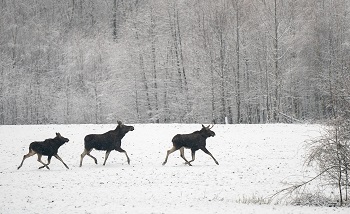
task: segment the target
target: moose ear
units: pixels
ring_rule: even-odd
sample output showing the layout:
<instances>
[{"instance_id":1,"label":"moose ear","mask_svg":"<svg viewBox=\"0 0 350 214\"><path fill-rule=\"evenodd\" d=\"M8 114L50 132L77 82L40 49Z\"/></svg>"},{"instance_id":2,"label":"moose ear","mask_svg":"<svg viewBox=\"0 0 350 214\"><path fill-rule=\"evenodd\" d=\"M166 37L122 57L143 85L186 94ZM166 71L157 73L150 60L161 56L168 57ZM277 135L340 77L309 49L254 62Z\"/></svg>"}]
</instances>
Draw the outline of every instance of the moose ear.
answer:
<instances>
[{"instance_id":1,"label":"moose ear","mask_svg":"<svg viewBox=\"0 0 350 214\"><path fill-rule=\"evenodd\" d=\"M202 128L206 128L205 127L202 123Z\"/></svg>"},{"instance_id":2,"label":"moose ear","mask_svg":"<svg viewBox=\"0 0 350 214\"><path fill-rule=\"evenodd\" d=\"M118 125L120 125L120 126L124 124L120 121L117 121Z\"/></svg>"},{"instance_id":3,"label":"moose ear","mask_svg":"<svg viewBox=\"0 0 350 214\"><path fill-rule=\"evenodd\" d=\"M57 137L60 136L60 133L57 132L56 135Z\"/></svg>"}]
</instances>

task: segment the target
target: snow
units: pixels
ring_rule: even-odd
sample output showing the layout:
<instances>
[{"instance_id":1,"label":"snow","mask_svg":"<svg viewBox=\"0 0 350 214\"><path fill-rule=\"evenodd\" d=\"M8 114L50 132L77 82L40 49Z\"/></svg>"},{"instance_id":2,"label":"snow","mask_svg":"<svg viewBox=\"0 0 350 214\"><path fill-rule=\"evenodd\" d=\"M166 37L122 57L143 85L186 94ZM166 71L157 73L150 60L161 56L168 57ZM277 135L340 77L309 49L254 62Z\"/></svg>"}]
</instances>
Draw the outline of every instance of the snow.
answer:
<instances>
[{"instance_id":1,"label":"snow","mask_svg":"<svg viewBox=\"0 0 350 214\"><path fill-rule=\"evenodd\" d=\"M167 150L172 147L171 140L174 135L180 133L190 133L201 128L200 124L134 124L135 130L127 134L122 141L122 148L126 150L131 160L131 165L127 164L125 155L112 150L105 167L103 166L104 152L94 150L91 154L99 160L97 166L89 156L84 157L83 166L79 167L80 155L83 151L83 139L85 135L93 133L102 133L115 128L115 125L105 124L103 125L34 125L0 126L1 152L2 162L0 166L0 213L164 213L333 213L350 213L350 208L310 207L248 204L238 203L242 198L267 197L286 186L282 182L292 182L304 175L303 157L305 141L320 135L321 128L317 125L293 125L279 124L257 125L215 125L213 129L217 135L207 139L207 148L221 165L216 165L210 156L198 150L192 167L185 165L178 152L171 154L166 165L162 166ZM26 159L21 169L17 170L24 154L28 153L28 147L31 142L55 137L55 131L71 140L59 149L59 155L71 169L66 169L61 162L53 157L50 166L51 170L37 168L41 165L35 156ZM190 159L190 151L186 150L185 156ZM46 162L46 157L42 159Z\"/></svg>"}]
</instances>

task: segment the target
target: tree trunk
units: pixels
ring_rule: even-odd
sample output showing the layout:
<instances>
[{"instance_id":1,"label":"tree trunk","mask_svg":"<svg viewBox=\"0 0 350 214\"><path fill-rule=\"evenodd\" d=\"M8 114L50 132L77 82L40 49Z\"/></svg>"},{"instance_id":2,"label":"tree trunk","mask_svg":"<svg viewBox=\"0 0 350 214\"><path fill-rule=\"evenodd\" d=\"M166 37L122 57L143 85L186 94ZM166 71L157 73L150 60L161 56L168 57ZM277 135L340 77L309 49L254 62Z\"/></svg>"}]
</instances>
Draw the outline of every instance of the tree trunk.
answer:
<instances>
[{"instance_id":1,"label":"tree trunk","mask_svg":"<svg viewBox=\"0 0 350 214\"><path fill-rule=\"evenodd\" d=\"M119 0L113 0L113 17L112 19L113 31L112 33L114 41L117 41L118 31L117 14L119 2Z\"/></svg>"},{"instance_id":2,"label":"tree trunk","mask_svg":"<svg viewBox=\"0 0 350 214\"><path fill-rule=\"evenodd\" d=\"M279 33L278 35L279 26L277 10L277 0L274 0L274 59L275 79L275 91L274 104L274 108L273 113L274 121L279 122L280 104L281 94L281 72L279 66Z\"/></svg>"},{"instance_id":3,"label":"tree trunk","mask_svg":"<svg viewBox=\"0 0 350 214\"><path fill-rule=\"evenodd\" d=\"M240 33L239 29L240 25L240 20L239 11L238 0L235 0L236 16L236 60L236 94L237 114L237 121L236 121L238 124L242 122L241 105L241 85L240 65L240 54L241 56L240 49Z\"/></svg>"},{"instance_id":4,"label":"tree trunk","mask_svg":"<svg viewBox=\"0 0 350 214\"><path fill-rule=\"evenodd\" d=\"M159 117L158 90L157 76L156 59L156 38L155 27L156 27L154 18L153 13L153 9L152 7L151 16L151 36L152 40L151 45L152 63L153 79L153 84L155 104L155 114L156 118L154 118L154 122L159 123Z\"/></svg>"},{"instance_id":5,"label":"tree trunk","mask_svg":"<svg viewBox=\"0 0 350 214\"><path fill-rule=\"evenodd\" d=\"M179 53L181 62L182 74L184 83L185 97L186 113L190 112L191 105L190 104L189 94L189 90L187 82L187 78L184 63L183 51L182 46L182 40L180 28L179 15L177 10L176 17L176 22L178 39ZM190 122L189 120L188 122Z\"/></svg>"},{"instance_id":6,"label":"tree trunk","mask_svg":"<svg viewBox=\"0 0 350 214\"><path fill-rule=\"evenodd\" d=\"M340 153L341 153L340 148L341 150L341 145L338 138L338 126L335 131L335 142L337 147L337 151L338 167L338 180L339 198L340 205L341 207L343 203L342 188L342 159Z\"/></svg>"},{"instance_id":7,"label":"tree trunk","mask_svg":"<svg viewBox=\"0 0 350 214\"><path fill-rule=\"evenodd\" d=\"M4 73L4 69L1 65L0 69L1 73L0 74L0 125L4 125L5 123L5 118L4 103L5 101L4 96L5 98L4 94L4 90L5 86L4 87L5 82Z\"/></svg>"}]
</instances>

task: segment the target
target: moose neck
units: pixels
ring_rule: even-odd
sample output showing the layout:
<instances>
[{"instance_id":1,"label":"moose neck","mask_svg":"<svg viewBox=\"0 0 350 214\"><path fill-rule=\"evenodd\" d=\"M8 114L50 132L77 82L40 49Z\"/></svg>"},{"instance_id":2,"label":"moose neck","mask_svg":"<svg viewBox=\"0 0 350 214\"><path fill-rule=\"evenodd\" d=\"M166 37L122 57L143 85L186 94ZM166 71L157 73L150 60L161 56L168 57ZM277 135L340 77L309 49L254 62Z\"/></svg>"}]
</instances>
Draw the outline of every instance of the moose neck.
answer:
<instances>
[{"instance_id":1,"label":"moose neck","mask_svg":"<svg viewBox=\"0 0 350 214\"><path fill-rule=\"evenodd\" d=\"M203 129L199 131L200 135L204 138L206 139L211 136L205 131L207 130L203 130Z\"/></svg>"},{"instance_id":2,"label":"moose neck","mask_svg":"<svg viewBox=\"0 0 350 214\"><path fill-rule=\"evenodd\" d=\"M123 131L119 125L115 130L117 136L121 139L124 137L127 132L123 132Z\"/></svg>"},{"instance_id":3,"label":"moose neck","mask_svg":"<svg viewBox=\"0 0 350 214\"><path fill-rule=\"evenodd\" d=\"M54 138L54 141L58 143L56 144L58 148L61 146L66 142L62 140L57 138Z\"/></svg>"}]
</instances>

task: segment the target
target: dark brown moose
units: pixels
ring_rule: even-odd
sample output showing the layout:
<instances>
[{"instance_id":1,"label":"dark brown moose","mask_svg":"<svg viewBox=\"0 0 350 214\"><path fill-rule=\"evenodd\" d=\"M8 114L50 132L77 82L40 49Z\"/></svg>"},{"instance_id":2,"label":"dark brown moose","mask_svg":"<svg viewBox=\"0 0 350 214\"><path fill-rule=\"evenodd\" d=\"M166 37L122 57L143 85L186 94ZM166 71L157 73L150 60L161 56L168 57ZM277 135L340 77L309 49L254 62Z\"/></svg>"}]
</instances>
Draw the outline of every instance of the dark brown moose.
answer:
<instances>
[{"instance_id":1,"label":"dark brown moose","mask_svg":"<svg viewBox=\"0 0 350 214\"><path fill-rule=\"evenodd\" d=\"M126 151L121 148L121 140L125 135L127 133L134 130L134 127L125 125L120 121L118 121L118 125L115 130L112 130L102 134L90 134L84 137L84 150L82 154L81 153L80 167L82 166L82 162L85 155L87 155L93 159L94 159L95 164L97 164L97 159L89 153L94 149L99 150L106 151L105 155L105 159L103 164L104 166L109 155L112 150L115 150L126 154L128 164L130 164L130 160L128 156Z\"/></svg>"},{"instance_id":2,"label":"dark brown moose","mask_svg":"<svg viewBox=\"0 0 350 214\"><path fill-rule=\"evenodd\" d=\"M47 169L51 169L47 166L51 163L50 162L53 155L55 157L62 162L67 169L69 169L68 167L59 156L57 153L58 153L58 149L65 143L69 141L69 139L61 136L60 133L56 133L56 137L52 139L47 139L43 141L36 141L31 143L29 147L29 153L23 156L23 160L18 168L19 170L21 168L25 159L34 155L37 154L38 158L38 162L39 162L44 165L40 167L38 168L40 169L46 167ZM46 164L41 160L42 156L48 156L48 163Z\"/></svg>"},{"instance_id":3,"label":"dark brown moose","mask_svg":"<svg viewBox=\"0 0 350 214\"><path fill-rule=\"evenodd\" d=\"M219 165L217 161L213 156L206 148L206 140L207 138L212 136L214 138L215 134L211 129L215 125L204 127L206 126L202 125L202 129L200 131L196 131L190 134L178 134L174 136L172 140L173 144L173 146L169 151L168 149L167 154L164 162L163 163L164 166L167 162L169 154L170 154L180 149L180 156L185 160L186 164L192 166L191 164L195 159L195 152L200 149L201 150L212 157L216 164ZM192 159L191 161L187 161L184 155L184 148L191 149Z\"/></svg>"}]
</instances>

